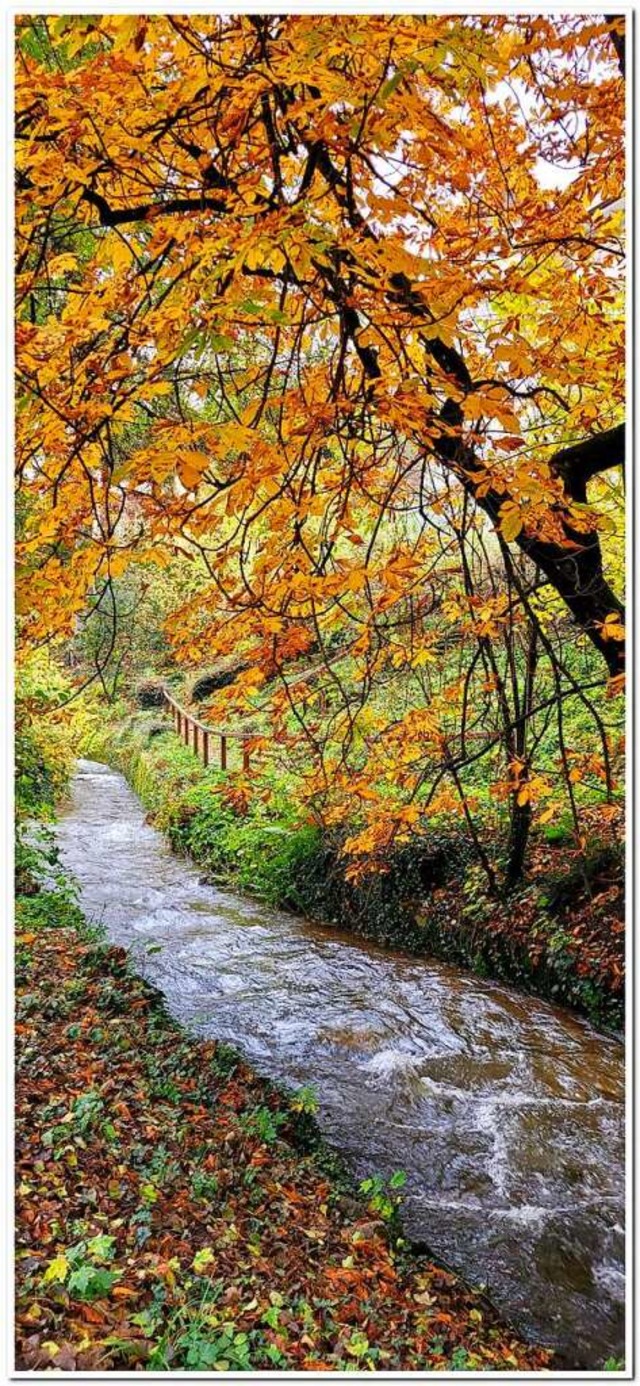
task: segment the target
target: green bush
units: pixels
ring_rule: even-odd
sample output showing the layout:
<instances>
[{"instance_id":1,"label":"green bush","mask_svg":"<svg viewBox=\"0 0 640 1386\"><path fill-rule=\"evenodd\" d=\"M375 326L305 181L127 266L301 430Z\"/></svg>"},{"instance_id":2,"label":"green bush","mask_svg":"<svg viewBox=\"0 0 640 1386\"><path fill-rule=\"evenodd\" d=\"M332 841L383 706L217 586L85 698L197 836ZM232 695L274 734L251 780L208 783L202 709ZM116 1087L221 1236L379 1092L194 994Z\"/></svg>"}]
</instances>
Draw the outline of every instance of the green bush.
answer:
<instances>
[{"instance_id":1,"label":"green bush","mask_svg":"<svg viewBox=\"0 0 640 1386\"><path fill-rule=\"evenodd\" d=\"M291 826L287 824L259 820L250 817L225 828L222 837L223 852L231 863L235 880L240 887L257 894L271 904L304 910L308 904L306 884L307 867L312 876L322 845L322 836L319 828L309 825Z\"/></svg>"},{"instance_id":2,"label":"green bush","mask_svg":"<svg viewBox=\"0 0 640 1386\"><path fill-rule=\"evenodd\" d=\"M15 870L17 893L28 895L36 892L39 877L53 866L55 857L51 835L44 826L53 819L56 803L66 791L73 766L73 740L74 720L79 722L87 709L81 701L72 713L70 701L71 687L64 673L51 658L40 652L30 655L19 665L16 682L15 777L15 807L16 829Z\"/></svg>"}]
</instances>

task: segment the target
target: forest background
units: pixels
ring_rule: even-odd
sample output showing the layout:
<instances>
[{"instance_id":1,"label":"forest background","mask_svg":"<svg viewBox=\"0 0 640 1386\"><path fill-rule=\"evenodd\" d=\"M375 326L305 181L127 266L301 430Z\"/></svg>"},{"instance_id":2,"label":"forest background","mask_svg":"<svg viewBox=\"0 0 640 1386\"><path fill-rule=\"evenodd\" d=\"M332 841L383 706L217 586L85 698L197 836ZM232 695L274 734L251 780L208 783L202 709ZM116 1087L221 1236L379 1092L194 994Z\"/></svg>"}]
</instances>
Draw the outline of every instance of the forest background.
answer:
<instances>
[{"instance_id":1,"label":"forest background","mask_svg":"<svg viewBox=\"0 0 640 1386\"><path fill-rule=\"evenodd\" d=\"M172 17L24 21L18 44L18 539L21 675L19 711L60 727L60 777L66 774L63 724L101 697L114 712L130 765L133 742L168 786L166 804L152 803L162 825L212 869L283 903L366 927L449 949L483 966L549 970L548 984L597 1012L603 991L618 1006L622 990L623 583L624 323L624 44L617 20L588 15L560 21L393 16L324 19L206 21L210 34ZM236 761L204 776L169 738L151 747L154 717L122 730L121 696L161 707L163 685L216 726L250 736L251 775ZM127 97L121 132L112 120L122 91Z\"/></svg>"}]
</instances>

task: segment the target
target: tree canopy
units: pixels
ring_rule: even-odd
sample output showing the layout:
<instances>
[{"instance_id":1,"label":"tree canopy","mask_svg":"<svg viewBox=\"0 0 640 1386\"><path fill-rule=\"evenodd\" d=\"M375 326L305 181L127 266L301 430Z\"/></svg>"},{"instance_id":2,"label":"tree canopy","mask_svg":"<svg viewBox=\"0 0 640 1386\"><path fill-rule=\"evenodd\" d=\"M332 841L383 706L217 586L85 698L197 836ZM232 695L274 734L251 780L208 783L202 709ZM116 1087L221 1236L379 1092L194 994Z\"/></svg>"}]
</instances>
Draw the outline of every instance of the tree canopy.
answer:
<instances>
[{"instance_id":1,"label":"tree canopy","mask_svg":"<svg viewBox=\"0 0 640 1386\"><path fill-rule=\"evenodd\" d=\"M591 647L588 679L620 687L624 644L620 534L624 422L624 32L620 16L366 15L30 17L17 21L17 317L20 612L25 642L65 641L91 610L116 615L116 586L129 569L180 562L199 576L184 585L166 624L176 652L188 664L244 650L240 688L250 695L272 670L283 675L270 707L275 722L291 716L314 753L319 785L338 778L354 745L361 757L343 783L366 806L369 747L377 767L407 790L393 822L412 826L427 755L433 775L432 807L465 800L458 773L476 751L466 734L471 713L496 707L507 746L501 784L522 809L535 800L535 775L521 729L536 705L532 682L541 649L554 668L552 697L576 696L576 674L566 668L566 641ZM335 698L332 751L322 719L286 681L287 664L306 653L323 663ZM421 695L388 718L369 697L389 669L412 674ZM433 689L445 648L458 642L470 655ZM512 665L496 662L493 644L514 637L522 650ZM597 773L610 779L607 742L597 715L603 750ZM340 661L351 660L347 691Z\"/></svg>"}]
</instances>

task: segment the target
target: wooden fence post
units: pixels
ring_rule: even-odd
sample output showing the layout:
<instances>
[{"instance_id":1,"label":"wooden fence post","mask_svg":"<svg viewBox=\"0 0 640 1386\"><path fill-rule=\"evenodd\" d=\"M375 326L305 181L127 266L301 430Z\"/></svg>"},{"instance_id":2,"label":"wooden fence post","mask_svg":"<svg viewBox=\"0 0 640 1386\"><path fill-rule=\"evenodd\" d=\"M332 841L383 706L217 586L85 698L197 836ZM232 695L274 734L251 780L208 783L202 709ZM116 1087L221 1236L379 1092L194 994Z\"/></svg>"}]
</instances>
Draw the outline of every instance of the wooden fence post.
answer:
<instances>
[{"instance_id":1,"label":"wooden fence post","mask_svg":"<svg viewBox=\"0 0 640 1386\"><path fill-rule=\"evenodd\" d=\"M171 715L175 731L187 747L202 759L205 769L209 767L211 762L211 730L197 722L175 701L165 689L163 693L163 703ZM228 733L214 730L213 734L220 737L220 769L225 772L228 767ZM245 774L250 768L250 736L231 732L240 738L242 749L242 767ZM190 735L193 726L193 736Z\"/></svg>"}]
</instances>

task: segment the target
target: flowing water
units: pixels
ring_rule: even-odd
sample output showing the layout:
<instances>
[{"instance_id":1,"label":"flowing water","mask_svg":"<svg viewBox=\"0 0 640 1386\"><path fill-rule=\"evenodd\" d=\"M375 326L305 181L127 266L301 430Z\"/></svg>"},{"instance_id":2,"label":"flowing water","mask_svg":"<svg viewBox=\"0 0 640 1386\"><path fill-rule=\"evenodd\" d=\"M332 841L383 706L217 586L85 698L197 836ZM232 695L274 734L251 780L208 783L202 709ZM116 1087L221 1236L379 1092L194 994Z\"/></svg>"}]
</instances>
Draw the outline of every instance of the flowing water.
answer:
<instances>
[{"instance_id":1,"label":"flowing water","mask_svg":"<svg viewBox=\"0 0 640 1386\"><path fill-rule=\"evenodd\" d=\"M122 776L95 762L81 761L58 833L62 859L79 883L86 916L104 925L111 940L131 950L138 970L164 993L171 1013L196 1033L235 1044L267 1075L294 1086L313 1085L319 1098L319 1124L359 1174L407 1172L404 1220L409 1233L475 1285L484 1284L492 1300L525 1336L558 1347L567 1367L596 1367L623 1349L623 1048L568 1012L440 963L394 953L205 885L194 866L173 854L162 836L144 821L144 811Z\"/></svg>"}]
</instances>

